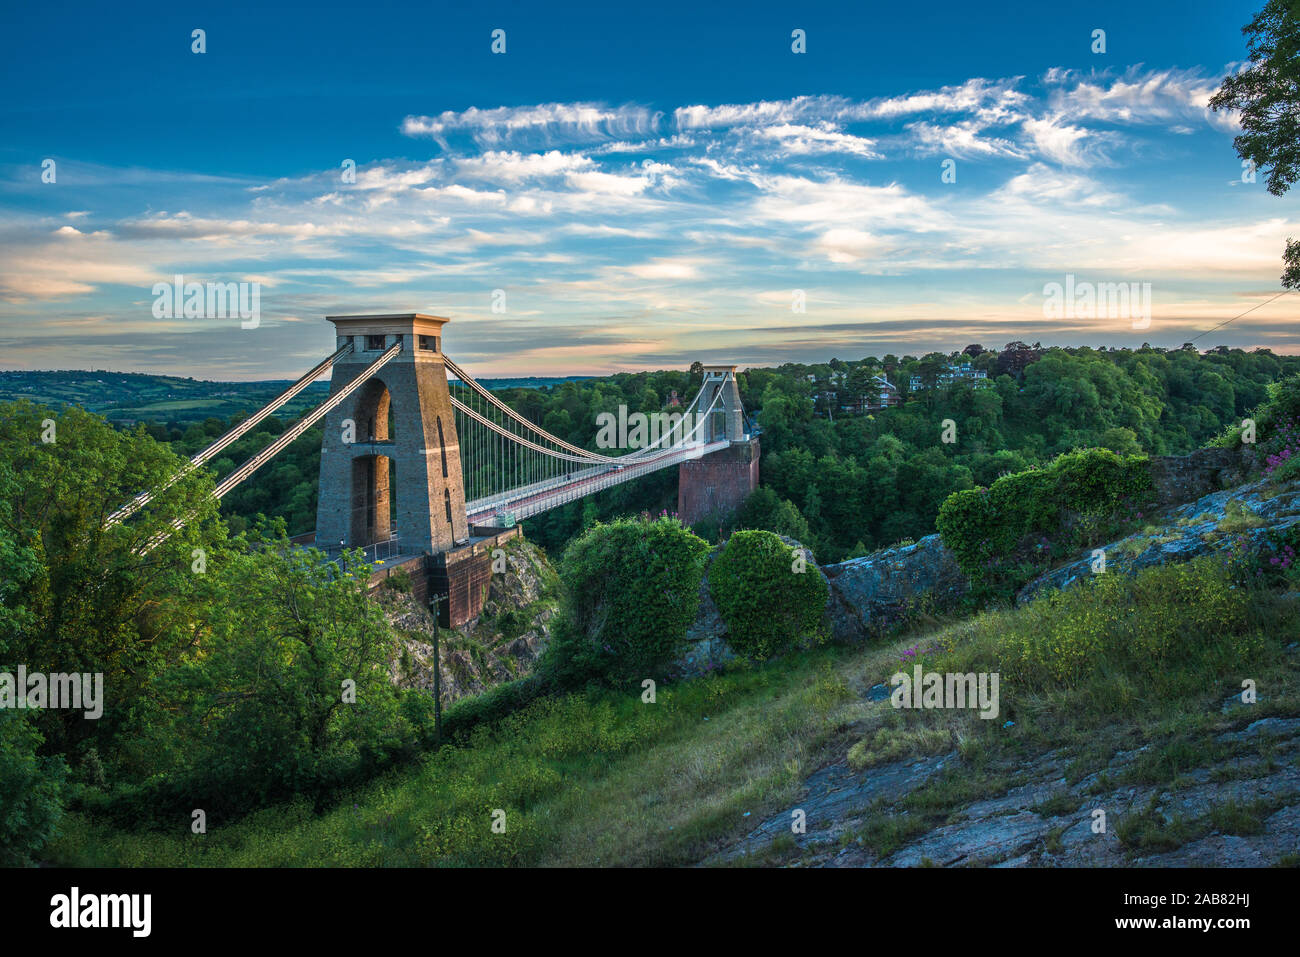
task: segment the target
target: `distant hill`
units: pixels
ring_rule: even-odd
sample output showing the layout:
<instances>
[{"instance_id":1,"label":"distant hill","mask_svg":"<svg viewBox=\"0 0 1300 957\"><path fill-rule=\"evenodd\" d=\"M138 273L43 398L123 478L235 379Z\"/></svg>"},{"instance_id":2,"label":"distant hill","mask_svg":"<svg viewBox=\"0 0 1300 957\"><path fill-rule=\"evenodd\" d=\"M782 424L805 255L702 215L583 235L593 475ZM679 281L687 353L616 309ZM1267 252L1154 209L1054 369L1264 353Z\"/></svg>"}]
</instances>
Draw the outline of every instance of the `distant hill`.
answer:
<instances>
[{"instance_id":1,"label":"distant hill","mask_svg":"<svg viewBox=\"0 0 1300 957\"><path fill-rule=\"evenodd\" d=\"M567 382L580 382L599 377L591 376L568 376L566 377L531 377L509 378L475 378L478 383L490 390L502 390L512 388L536 389L545 388Z\"/></svg>"},{"instance_id":2,"label":"distant hill","mask_svg":"<svg viewBox=\"0 0 1300 957\"><path fill-rule=\"evenodd\" d=\"M73 404L101 414L113 422L130 423L135 421L184 423L201 422L210 417L223 418L258 409L288 387L292 380L269 380L250 382L221 382L161 375L99 371L0 371L0 401L23 399L56 407ZM292 418L319 403L329 391L327 378L309 386L277 414L282 418ZM587 377L525 377L481 380L488 389L525 388L533 389Z\"/></svg>"}]
</instances>

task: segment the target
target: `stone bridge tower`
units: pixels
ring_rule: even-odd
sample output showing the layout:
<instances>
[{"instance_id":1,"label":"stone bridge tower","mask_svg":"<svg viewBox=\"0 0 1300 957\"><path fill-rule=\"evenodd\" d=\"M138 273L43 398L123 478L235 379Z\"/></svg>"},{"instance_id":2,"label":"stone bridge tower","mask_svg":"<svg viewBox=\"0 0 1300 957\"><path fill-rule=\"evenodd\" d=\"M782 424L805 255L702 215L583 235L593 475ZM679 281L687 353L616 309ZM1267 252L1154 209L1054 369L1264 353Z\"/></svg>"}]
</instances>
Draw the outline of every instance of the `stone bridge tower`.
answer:
<instances>
[{"instance_id":1,"label":"stone bridge tower","mask_svg":"<svg viewBox=\"0 0 1300 957\"><path fill-rule=\"evenodd\" d=\"M339 349L350 341L353 351L334 364L329 394L336 394L395 343L402 349L325 417L323 428L316 541L317 547L361 547L397 538L401 554L443 553L469 540L458 440L441 348L441 328L448 319L420 314L328 316L335 327Z\"/></svg>"},{"instance_id":2,"label":"stone bridge tower","mask_svg":"<svg viewBox=\"0 0 1300 957\"><path fill-rule=\"evenodd\" d=\"M720 390L721 395L703 430L703 439L707 444L726 440L730 445L697 459L684 462L679 466L678 516L684 524L692 524L707 519L721 520L735 512L758 486L760 449L758 438L746 432L741 398L735 376L736 365L705 365L701 408L708 408Z\"/></svg>"}]
</instances>

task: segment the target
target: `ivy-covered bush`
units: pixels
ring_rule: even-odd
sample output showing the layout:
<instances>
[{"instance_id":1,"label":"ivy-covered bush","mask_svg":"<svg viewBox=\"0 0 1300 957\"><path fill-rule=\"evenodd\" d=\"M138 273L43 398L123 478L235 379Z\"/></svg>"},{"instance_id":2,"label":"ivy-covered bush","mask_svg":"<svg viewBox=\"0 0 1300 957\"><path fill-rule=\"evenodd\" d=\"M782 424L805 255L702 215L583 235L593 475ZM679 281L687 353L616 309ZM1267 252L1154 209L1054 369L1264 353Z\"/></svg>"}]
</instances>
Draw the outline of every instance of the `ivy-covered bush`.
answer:
<instances>
[{"instance_id":1,"label":"ivy-covered bush","mask_svg":"<svg viewBox=\"0 0 1300 957\"><path fill-rule=\"evenodd\" d=\"M684 651L687 629L697 614L707 543L669 516L656 519L624 519L591 527L569 545L560 564L561 602L551 641L541 666L542 674L561 687L577 687L594 680L616 685L658 676Z\"/></svg>"},{"instance_id":2,"label":"ivy-covered bush","mask_svg":"<svg viewBox=\"0 0 1300 957\"><path fill-rule=\"evenodd\" d=\"M1066 550L1097 544L1120 528L1149 502L1153 488L1148 461L1144 456L1121 456L1107 449L1087 449L1061 455L1046 466L1001 477L989 487L958 491L946 498L935 522L944 544L952 551L961 569L985 588L1016 587Z\"/></svg>"},{"instance_id":3,"label":"ivy-covered bush","mask_svg":"<svg viewBox=\"0 0 1300 957\"><path fill-rule=\"evenodd\" d=\"M792 649L807 641L817 642L824 639L822 620L829 592L826 582L808 557L785 543L774 533L758 530L746 530L733 534L709 570L710 594L728 628L728 642L737 654L755 660L763 660Z\"/></svg>"}]
</instances>

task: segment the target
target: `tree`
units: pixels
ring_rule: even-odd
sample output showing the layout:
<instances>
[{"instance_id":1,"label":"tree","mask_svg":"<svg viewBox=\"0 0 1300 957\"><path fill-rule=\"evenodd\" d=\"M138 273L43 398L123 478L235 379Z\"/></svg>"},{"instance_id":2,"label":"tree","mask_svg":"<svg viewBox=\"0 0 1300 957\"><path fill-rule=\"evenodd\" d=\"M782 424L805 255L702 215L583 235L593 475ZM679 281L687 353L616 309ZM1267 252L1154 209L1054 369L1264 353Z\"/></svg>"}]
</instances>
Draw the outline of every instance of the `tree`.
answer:
<instances>
[{"instance_id":1,"label":"tree","mask_svg":"<svg viewBox=\"0 0 1300 957\"><path fill-rule=\"evenodd\" d=\"M280 522L268 534L255 537L251 550L231 553L211 574L223 582L220 599L201 611L208 623L200 656L193 656L161 678L152 690L179 715L176 732L182 741L191 792L209 808L246 806L331 784L334 773L377 769L413 744L418 732L401 706L405 697L419 692L398 690L388 676L397 640L378 605L367 598L370 570L357 555L334 565L320 551L291 547Z\"/></svg>"},{"instance_id":2,"label":"tree","mask_svg":"<svg viewBox=\"0 0 1300 957\"><path fill-rule=\"evenodd\" d=\"M848 390L858 396L874 395L878 391L879 385L874 381L877 374L876 367L864 360L851 371L848 378Z\"/></svg>"},{"instance_id":3,"label":"tree","mask_svg":"<svg viewBox=\"0 0 1300 957\"><path fill-rule=\"evenodd\" d=\"M104 713L100 720L85 720L81 712L51 708L39 714L36 724L50 751L63 752L78 742L106 737L118 727L130 704L157 673L191 646L204 623L191 604L213 590L212 576L197 570L215 564L225 544L208 471L183 471L186 462L143 432L119 433L99 417L73 406L60 413L26 402L0 405L0 599L0 653L37 673L103 673ZM127 521L109 525L107 517L144 489L155 489L155 498ZM188 524L176 531L171 523L188 518Z\"/></svg>"},{"instance_id":4,"label":"tree","mask_svg":"<svg viewBox=\"0 0 1300 957\"><path fill-rule=\"evenodd\" d=\"M940 376L947 370L949 363L948 357L941 353L934 352L928 354L921 359L918 372L923 388L931 391L936 388Z\"/></svg>"},{"instance_id":5,"label":"tree","mask_svg":"<svg viewBox=\"0 0 1300 957\"><path fill-rule=\"evenodd\" d=\"M0 867L24 866L31 863L32 856L39 853L54 833L62 814L62 791L66 775L66 767L61 757L42 757L37 753L43 740L34 727L29 712L4 709L0 711Z\"/></svg>"},{"instance_id":6,"label":"tree","mask_svg":"<svg viewBox=\"0 0 1300 957\"><path fill-rule=\"evenodd\" d=\"M804 544L811 545L809 528L796 506L789 499L781 499L769 486L762 486L749 496L737 514L736 523L739 528L766 530L792 538Z\"/></svg>"},{"instance_id":7,"label":"tree","mask_svg":"<svg viewBox=\"0 0 1300 957\"><path fill-rule=\"evenodd\" d=\"M1136 434L1130 429L1122 427L1112 427L1103 432L1100 443L1102 447L1123 455L1136 455L1141 454L1142 450L1136 439Z\"/></svg>"},{"instance_id":8,"label":"tree","mask_svg":"<svg viewBox=\"0 0 1300 957\"><path fill-rule=\"evenodd\" d=\"M805 641L817 642L823 638L821 622L829 593L828 586L810 557L787 545L775 534L759 530L747 530L734 533L709 571L709 591L728 629L727 641L736 653L755 660L762 660L793 649Z\"/></svg>"},{"instance_id":9,"label":"tree","mask_svg":"<svg viewBox=\"0 0 1300 957\"><path fill-rule=\"evenodd\" d=\"M561 565L562 599L554 634L540 668L559 687L575 687L595 679L621 686L662 675L685 646L687 628L695 619L708 544L670 517L651 521L624 519L588 529L567 547Z\"/></svg>"},{"instance_id":10,"label":"tree","mask_svg":"<svg viewBox=\"0 0 1300 957\"><path fill-rule=\"evenodd\" d=\"M1015 341L1007 344L1006 348L998 356L997 368L998 374L1006 374L1021 377L1026 367L1041 358L1041 353L1036 346L1032 347L1021 341Z\"/></svg>"},{"instance_id":11,"label":"tree","mask_svg":"<svg viewBox=\"0 0 1300 957\"><path fill-rule=\"evenodd\" d=\"M1274 195L1283 195L1300 176L1300 4L1293 0L1270 0L1242 31L1248 39L1250 65L1226 79L1209 103L1212 110L1239 110L1242 132L1234 138L1234 146L1239 156L1267 174L1267 189ZM1300 241L1288 238L1284 256L1283 287L1300 289Z\"/></svg>"}]
</instances>

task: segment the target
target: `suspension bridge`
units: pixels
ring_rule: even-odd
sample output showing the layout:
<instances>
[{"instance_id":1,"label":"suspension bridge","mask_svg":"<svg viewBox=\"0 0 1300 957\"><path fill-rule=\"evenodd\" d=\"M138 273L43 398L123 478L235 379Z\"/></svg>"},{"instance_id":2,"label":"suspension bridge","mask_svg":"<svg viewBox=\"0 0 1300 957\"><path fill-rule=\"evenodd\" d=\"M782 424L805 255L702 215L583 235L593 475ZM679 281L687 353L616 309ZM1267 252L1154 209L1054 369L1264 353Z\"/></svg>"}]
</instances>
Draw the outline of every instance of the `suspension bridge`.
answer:
<instances>
[{"instance_id":1,"label":"suspension bridge","mask_svg":"<svg viewBox=\"0 0 1300 957\"><path fill-rule=\"evenodd\" d=\"M644 443L629 449L588 449L558 437L506 404L442 351L442 328L448 319L424 314L328 316L336 331L336 349L273 400L194 456L186 469L201 467L328 371L332 378L327 399L218 483L214 495L224 497L314 425L324 420L316 532L298 540L333 554L360 548L370 560L427 571L427 592L447 595L446 623L457 625L479 614L491 549L518 533L517 522L600 491L673 466L679 469L678 513L686 523L734 510L758 484L758 439L747 426L733 365L707 365L699 391L682 410L658 415ZM109 517L110 524L127 520L158 492L149 489Z\"/></svg>"}]
</instances>

